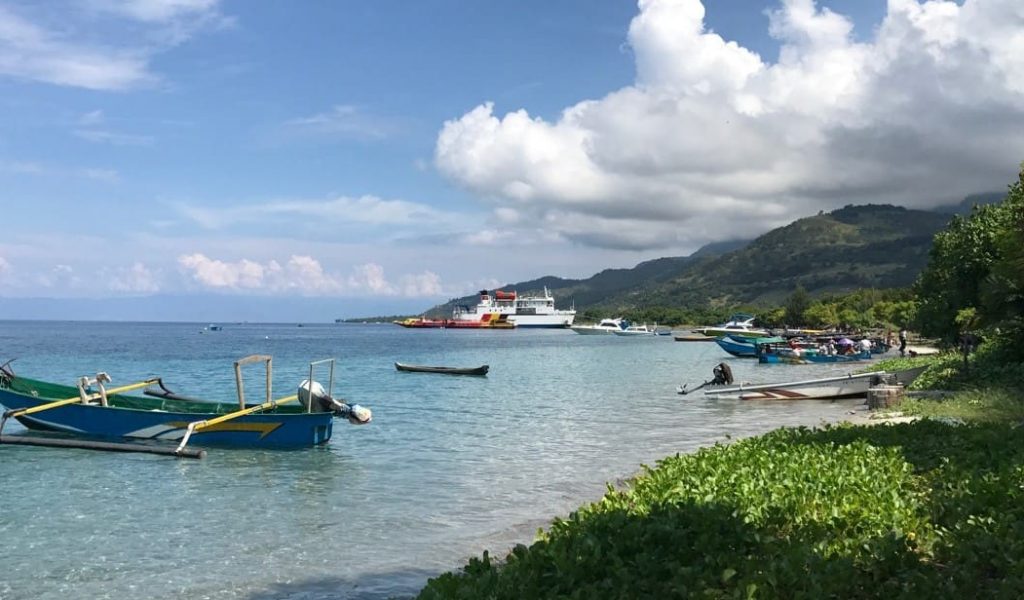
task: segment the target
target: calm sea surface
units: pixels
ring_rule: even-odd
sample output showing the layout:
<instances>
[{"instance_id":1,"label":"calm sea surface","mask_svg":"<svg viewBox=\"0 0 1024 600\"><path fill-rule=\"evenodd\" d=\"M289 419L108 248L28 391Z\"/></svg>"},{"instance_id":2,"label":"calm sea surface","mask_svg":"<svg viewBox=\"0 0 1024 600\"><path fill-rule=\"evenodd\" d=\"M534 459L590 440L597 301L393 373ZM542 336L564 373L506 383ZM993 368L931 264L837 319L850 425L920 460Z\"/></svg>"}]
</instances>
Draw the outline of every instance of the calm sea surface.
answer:
<instances>
[{"instance_id":1,"label":"calm sea surface","mask_svg":"<svg viewBox=\"0 0 1024 600\"><path fill-rule=\"evenodd\" d=\"M642 464L733 436L746 436L781 425L839 420L862 401L729 402L675 394L679 382L701 383L719 361L729 361L738 379L754 382L813 378L847 370L821 366L756 365L752 361L728 358L714 343L675 343L671 337L633 338L577 335L567 330L466 331L408 330L391 325L225 324L222 331L200 334L201 324L29 322L0 322L0 363L13 357L16 373L71 385L78 376L107 371L117 386L160 374L179 394L234 401L232 361L249 354L273 354L275 396L293 393L312 359L337 357L335 394L373 409L374 422L361 428L338 420L329 446L297 451L211 450L206 460L11 446L0 447L0 599L163 598L267 599L378 598L414 595L430 577L457 567L487 548L500 555L517 542L528 543L546 522L602 495L606 484L634 475ZM491 365L487 378L461 377L396 372L394 361L455 366ZM246 390L257 395L262 386L254 371ZM4 433L25 431L13 421Z\"/></svg>"}]
</instances>

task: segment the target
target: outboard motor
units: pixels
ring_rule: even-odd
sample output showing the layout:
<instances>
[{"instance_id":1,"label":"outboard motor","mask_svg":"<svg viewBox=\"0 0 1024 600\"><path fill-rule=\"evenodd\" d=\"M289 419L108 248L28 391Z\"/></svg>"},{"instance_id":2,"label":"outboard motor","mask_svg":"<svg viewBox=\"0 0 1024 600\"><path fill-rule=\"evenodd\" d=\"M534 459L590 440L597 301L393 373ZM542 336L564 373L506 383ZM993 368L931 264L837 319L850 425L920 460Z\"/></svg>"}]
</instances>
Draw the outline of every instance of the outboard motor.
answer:
<instances>
[{"instance_id":1,"label":"outboard motor","mask_svg":"<svg viewBox=\"0 0 1024 600\"><path fill-rule=\"evenodd\" d=\"M349 405L330 396L320 383L315 381L311 383L307 380L303 380L298 387L297 396L303 407L314 412L331 412L338 417L345 417L353 424L366 424L372 420L372 412L368 408L355 404Z\"/></svg>"},{"instance_id":2,"label":"outboard motor","mask_svg":"<svg viewBox=\"0 0 1024 600\"><path fill-rule=\"evenodd\" d=\"M709 383L716 385L731 385L734 381L730 366L723 362L718 364L717 366L713 368L714 379Z\"/></svg>"}]
</instances>

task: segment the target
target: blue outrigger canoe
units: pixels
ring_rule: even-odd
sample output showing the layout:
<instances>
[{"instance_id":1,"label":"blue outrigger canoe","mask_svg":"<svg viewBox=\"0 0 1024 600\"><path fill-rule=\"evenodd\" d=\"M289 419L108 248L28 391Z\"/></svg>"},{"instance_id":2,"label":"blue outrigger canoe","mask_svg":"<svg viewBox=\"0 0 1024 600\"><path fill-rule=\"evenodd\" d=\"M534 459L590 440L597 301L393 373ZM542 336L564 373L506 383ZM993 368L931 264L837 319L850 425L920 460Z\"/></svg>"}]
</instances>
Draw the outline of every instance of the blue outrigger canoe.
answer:
<instances>
[{"instance_id":1,"label":"blue outrigger canoe","mask_svg":"<svg viewBox=\"0 0 1024 600\"><path fill-rule=\"evenodd\" d=\"M765 344L776 345L784 343L785 339L780 337L737 339L729 335L720 337L715 340L718 345L726 352L736 357L751 358L757 357L758 353L758 347Z\"/></svg>"},{"instance_id":2,"label":"blue outrigger canoe","mask_svg":"<svg viewBox=\"0 0 1024 600\"><path fill-rule=\"evenodd\" d=\"M300 394L272 400L267 389L268 401L261 404L246 404L240 386L238 403L212 402L182 397L166 389L159 378L107 390L103 389L104 379L82 379L77 387L56 384L17 376L8 368L0 372L0 404L7 408L3 421L12 416L29 429L65 433L88 438L123 439L176 442L179 453L191 438L204 445L255 448L298 448L324 444L332 437L334 417L343 416L356 425L370 421L369 411L357 405L347 405L322 394L323 388L314 382L313 400L306 388L300 387ZM267 363L268 383L270 379L270 357L248 357L235 363L237 379L241 384L238 368L242 364L264 359ZM128 395L122 392L145 388L149 397ZM16 443L15 436L6 436L5 443ZM331 362L331 382L333 386L333 358Z\"/></svg>"}]
</instances>

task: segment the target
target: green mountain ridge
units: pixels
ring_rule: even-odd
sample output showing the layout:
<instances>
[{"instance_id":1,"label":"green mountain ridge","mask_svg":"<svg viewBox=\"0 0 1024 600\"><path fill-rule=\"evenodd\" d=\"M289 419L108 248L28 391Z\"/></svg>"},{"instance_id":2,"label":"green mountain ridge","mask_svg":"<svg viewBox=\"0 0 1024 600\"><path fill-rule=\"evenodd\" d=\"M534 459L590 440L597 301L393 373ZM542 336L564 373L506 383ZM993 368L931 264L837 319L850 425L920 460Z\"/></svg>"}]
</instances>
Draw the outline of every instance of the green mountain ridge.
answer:
<instances>
[{"instance_id":1,"label":"green mountain ridge","mask_svg":"<svg viewBox=\"0 0 1024 600\"><path fill-rule=\"evenodd\" d=\"M799 285L812 294L841 293L863 288L887 289L910 286L926 264L934 234L945 227L952 215L946 213L910 209L889 205L849 205L841 209L800 219L750 241L733 241L708 245L687 257L668 257L645 261L630 269L606 269L587 279L566 279L550 276L500 287L523 294L550 289L560 308L573 303L577 309L597 308L613 314L641 308L780 304ZM426 314L446 317L457 304L475 305L477 296L467 296L430 309Z\"/></svg>"}]
</instances>

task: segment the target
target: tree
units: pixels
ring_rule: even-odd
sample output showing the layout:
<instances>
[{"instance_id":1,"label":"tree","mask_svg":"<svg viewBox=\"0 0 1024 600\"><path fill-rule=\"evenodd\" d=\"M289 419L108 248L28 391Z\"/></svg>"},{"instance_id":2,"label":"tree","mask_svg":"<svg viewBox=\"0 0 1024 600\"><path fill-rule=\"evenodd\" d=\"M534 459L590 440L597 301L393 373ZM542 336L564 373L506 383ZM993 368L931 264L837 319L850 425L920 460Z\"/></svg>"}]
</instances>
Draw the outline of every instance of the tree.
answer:
<instances>
[{"instance_id":1,"label":"tree","mask_svg":"<svg viewBox=\"0 0 1024 600\"><path fill-rule=\"evenodd\" d=\"M811 306L811 299L808 293L800 284L796 288L787 300L785 308L785 322L790 325L799 326L805 324L805 311Z\"/></svg>"},{"instance_id":2,"label":"tree","mask_svg":"<svg viewBox=\"0 0 1024 600\"><path fill-rule=\"evenodd\" d=\"M839 321L836 303L828 302L816 302L804 311L804 317L808 325L821 328L826 327L833 327L838 325Z\"/></svg>"},{"instance_id":3,"label":"tree","mask_svg":"<svg viewBox=\"0 0 1024 600\"><path fill-rule=\"evenodd\" d=\"M984 308L983 318L987 324L996 325L1008 321L1017 321L1024 315L1024 168L1018 180L1012 187L1003 204L1008 226L998 234L995 243L1001 257L992 267L990 275L983 284L981 291L981 303Z\"/></svg>"},{"instance_id":4,"label":"tree","mask_svg":"<svg viewBox=\"0 0 1024 600\"><path fill-rule=\"evenodd\" d=\"M1005 214L1000 205L975 207L968 218L954 217L946 230L936 234L928 264L914 285L920 300L917 323L918 329L926 335L953 340L959 332L954 318L961 309L981 306L980 292L983 282L991 273L993 265L1000 261L997 239L1005 227Z\"/></svg>"}]
</instances>

